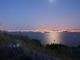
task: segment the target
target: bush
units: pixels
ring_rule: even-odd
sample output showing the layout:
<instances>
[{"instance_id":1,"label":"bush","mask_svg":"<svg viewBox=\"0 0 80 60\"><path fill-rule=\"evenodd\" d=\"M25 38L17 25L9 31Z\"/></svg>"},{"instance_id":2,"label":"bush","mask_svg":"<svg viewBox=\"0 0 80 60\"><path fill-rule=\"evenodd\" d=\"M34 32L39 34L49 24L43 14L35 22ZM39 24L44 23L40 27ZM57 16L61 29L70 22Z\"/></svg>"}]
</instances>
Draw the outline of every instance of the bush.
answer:
<instances>
[{"instance_id":1,"label":"bush","mask_svg":"<svg viewBox=\"0 0 80 60\"><path fill-rule=\"evenodd\" d=\"M42 47L42 45L40 41L36 39L32 39L31 41L31 45L32 44L36 46Z\"/></svg>"}]
</instances>

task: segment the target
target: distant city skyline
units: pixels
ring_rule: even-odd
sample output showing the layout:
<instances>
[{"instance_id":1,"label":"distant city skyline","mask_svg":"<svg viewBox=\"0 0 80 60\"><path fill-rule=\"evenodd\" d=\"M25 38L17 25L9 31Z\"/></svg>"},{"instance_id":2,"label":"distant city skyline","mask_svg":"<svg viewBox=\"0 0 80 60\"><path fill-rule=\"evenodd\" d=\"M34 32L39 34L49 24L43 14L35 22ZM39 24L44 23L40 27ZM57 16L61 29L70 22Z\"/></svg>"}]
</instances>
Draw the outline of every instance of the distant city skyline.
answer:
<instances>
[{"instance_id":1,"label":"distant city skyline","mask_svg":"<svg viewBox=\"0 0 80 60\"><path fill-rule=\"evenodd\" d=\"M0 29L7 30L28 30L43 29L51 29L49 30L56 29L64 29L62 30L69 29L80 29L80 0L0 0Z\"/></svg>"}]
</instances>

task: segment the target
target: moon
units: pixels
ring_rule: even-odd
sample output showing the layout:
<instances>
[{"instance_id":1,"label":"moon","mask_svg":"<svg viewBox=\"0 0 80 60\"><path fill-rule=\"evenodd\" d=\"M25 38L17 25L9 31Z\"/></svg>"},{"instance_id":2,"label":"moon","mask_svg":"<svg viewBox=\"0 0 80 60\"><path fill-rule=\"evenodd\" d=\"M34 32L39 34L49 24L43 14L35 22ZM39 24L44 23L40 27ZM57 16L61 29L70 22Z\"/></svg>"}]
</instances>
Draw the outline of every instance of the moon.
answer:
<instances>
[{"instance_id":1,"label":"moon","mask_svg":"<svg viewBox=\"0 0 80 60\"><path fill-rule=\"evenodd\" d=\"M48 0L49 3L52 4L56 2L56 0Z\"/></svg>"}]
</instances>

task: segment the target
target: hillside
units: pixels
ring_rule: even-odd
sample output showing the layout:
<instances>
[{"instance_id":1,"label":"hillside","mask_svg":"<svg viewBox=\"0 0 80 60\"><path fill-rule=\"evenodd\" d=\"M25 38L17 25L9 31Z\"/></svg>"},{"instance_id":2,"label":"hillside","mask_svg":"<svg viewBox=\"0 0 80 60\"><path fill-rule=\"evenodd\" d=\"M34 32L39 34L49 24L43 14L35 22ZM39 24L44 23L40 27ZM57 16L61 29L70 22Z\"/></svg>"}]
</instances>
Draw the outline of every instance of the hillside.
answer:
<instances>
[{"instance_id":1,"label":"hillside","mask_svg":"<svg viewBox=\"0 0 80 60\"><path fill-rule=\"evenodd\" d=\"M43 60L79 60L79 58L77 57L72 56L71 53L71 49L73 48L69 47L62 45L53 45L55 44L51 45L43 46L38 40L34 39L30 40L30 38L25 36L19 35L10 35L5 32L0 32L0 60L3 59L4 60L8 60L6 59L11 60L40 60L38 59Z\"/></svg>"}]
</instances>

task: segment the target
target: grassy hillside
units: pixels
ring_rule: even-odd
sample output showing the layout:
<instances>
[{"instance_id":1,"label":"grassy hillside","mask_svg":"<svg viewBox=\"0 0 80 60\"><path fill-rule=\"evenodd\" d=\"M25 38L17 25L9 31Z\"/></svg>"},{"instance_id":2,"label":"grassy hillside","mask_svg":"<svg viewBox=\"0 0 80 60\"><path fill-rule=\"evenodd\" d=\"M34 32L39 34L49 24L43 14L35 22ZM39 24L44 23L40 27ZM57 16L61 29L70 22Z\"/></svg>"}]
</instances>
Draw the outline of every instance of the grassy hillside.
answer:
<instances>
[{"instance_id":1,"label":"grassy hillside","mask_svg":"<svg viewBox=\"0 0 80 60\"><path fill-rule=\"evenodd\" d=\"M32 40L29 37L23 36L22 35L10 35L5 32L0 32L0 53L1 53L1 51L4 51L4 50L2 50L2 48L5 49L5 51L6 51L6 48L5 47L7 47L10 44L12 43L12 44L15 44L18 39L23 44L20 46L20 48L29 48L44 54L43 53L49 56L53 57L53 56L62 58L63 60L80 60L80 58L79 57L75 57L75 56L74 57L72 52L72 47L68 47L69 46L61 45L61 44L51 44L51 45L46 45L45 47L44 46L42 46L42 44L40 43L41 42L35 39L32 39ZM14 45L12 47L14 47ZM5 52L6 55L6 52ZM8 50L8 48L7 49ZM11 46L11 45L10 45ZM7 52L8 53L8 52ZM1 55L1 54L0 54ZM24 56L24 55L23 56Z\"/></svg>"}]
</instances>

